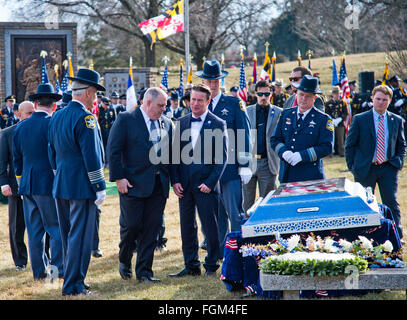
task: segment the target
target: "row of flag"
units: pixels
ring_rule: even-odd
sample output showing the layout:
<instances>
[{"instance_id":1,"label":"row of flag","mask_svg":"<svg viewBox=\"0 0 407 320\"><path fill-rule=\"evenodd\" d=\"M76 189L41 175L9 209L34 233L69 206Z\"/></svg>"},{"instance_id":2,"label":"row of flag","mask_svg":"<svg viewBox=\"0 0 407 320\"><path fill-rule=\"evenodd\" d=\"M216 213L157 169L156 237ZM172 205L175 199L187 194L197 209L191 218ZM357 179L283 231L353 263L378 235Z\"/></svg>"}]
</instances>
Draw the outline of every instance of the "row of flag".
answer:
<instances>
[{"instance_id":1,"label":"row of flag","mask_svg":"<svg viewBox=\"0 0 407 320\"><path fill-rule=\"evenodd\" d=\"M63 64L65 71L64 76L61 83L59 83L59 66L55 64L54 68L56 79L56 85L55 92L61 94L66 91L70 89L70 82L67 77L73 77L74 75L72 61L72 56L69 52L67 55L68 59L63 62ZM49 83L49 78L47 69L46 64L46 56L48 55L46 51L42 50L39 55L42 57L41 80L41 84Z\"/></svg>"}]
</instances>

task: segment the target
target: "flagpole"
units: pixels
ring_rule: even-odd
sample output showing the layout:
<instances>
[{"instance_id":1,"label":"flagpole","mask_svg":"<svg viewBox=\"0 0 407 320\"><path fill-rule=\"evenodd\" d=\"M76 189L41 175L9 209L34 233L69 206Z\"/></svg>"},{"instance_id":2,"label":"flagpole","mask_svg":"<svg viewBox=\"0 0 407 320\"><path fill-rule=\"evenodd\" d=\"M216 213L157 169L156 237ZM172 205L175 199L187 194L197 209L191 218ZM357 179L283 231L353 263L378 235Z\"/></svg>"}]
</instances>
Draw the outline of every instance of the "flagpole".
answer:
<instances>
[{"instance_id":1,"label":"flagpole","mask_svg":"<svg viewBox=\"0 0 407 320\"><path fill-rule=\"evenodd\" d=\"M189 73L190 63L190 57L189 38L189 0L184 0L184 22L185 42L185 54L186 70L187 74Z\"/></svg>"}]
</instances>

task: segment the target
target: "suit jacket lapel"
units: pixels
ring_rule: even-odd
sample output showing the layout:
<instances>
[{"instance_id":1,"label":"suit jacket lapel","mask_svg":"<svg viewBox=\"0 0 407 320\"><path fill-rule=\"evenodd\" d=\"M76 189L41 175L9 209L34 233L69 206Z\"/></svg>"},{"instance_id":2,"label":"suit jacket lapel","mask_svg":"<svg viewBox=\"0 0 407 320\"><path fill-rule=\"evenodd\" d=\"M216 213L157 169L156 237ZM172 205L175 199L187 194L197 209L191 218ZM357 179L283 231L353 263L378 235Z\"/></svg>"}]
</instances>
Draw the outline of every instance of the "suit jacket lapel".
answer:
<instances>
[{"instance_id":1,"label":"suit jacket lapel","mask_svg":"<svg viewBox=\"0 0 407 320\"><path fill-rule=\"evenodd\" d=\"M142 141L145 141L148 146L150 147L152 146L152 142L150 139L150 132L148 127L147 126L140 108L138 108L130 112L133 112L135 118L136 124L135 128L139 128L141 129Z\"/></svg>"},{"instance_id":2,"label":"suit jacket lapel","mask_svg":"<svg viewBox=\"0 0 407 320\"><path fill-rule=\"evenodd\" d=\"M396 135L397 135L397 131L395 129L395 123L394 116L387 111L386 110L387 116L387 126L388 132L387 151L387 156L389 160L389 153L391 152L391 148L390 144L394 141L393 136Z\"/></svg>"},{"instance_id":3,"label":"suit jacket lapel","mask_svg":"<svg viewBox=\"0 0 407 320\"><path fill-rule=\"evenodd\" d=\"M271 104L270 106L268 116L266 132L269 132L272 125L273 124L277 121L276 118L277 118L275 113L275 109Z\"/></svg>"},{"instance_id":4,"label":"suit jacket lapel","mask_svg":"<svg viewBox=\"0 0 407 320\"><path fill-rule=\"evenodd\" d=\"M367 120L366 118L367 124L368 128L369 127L371 134L372 135L374 144L376 145L376 139L377 141L376 132L374 119L374 115L372 109L367 113Z\"/></svg>"}]
</instances>

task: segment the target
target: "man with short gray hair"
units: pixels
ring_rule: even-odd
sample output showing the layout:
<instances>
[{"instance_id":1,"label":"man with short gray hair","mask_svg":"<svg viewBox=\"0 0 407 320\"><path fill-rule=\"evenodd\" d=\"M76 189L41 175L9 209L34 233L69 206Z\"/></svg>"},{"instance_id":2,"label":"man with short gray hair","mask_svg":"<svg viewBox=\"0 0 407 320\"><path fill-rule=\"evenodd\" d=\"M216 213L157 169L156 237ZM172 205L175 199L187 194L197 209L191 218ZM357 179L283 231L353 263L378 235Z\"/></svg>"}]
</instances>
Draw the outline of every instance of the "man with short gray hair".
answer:
<instances>
[{"instance_id":1,"label":"man with short gray hair","mask_svg":"<svg viewBox=\"0 0 407 320\"><path fill-rule=\"evenodd\" d=\"M138 280L146 282L159 282L160 280L153 277L152 267L157 238L162 221L162 216L169 193L172 128L171 120L162 115L166 109L167 94L159 88L149 88L145 94L141 107L133 110L119 113L109 135L107 150L110 167L110 182L116 182L120 199L120 232L119 255L119 275L125 280L132 277L131 262L133 254L135 240L137 239L137 256L135 272Z\"/></svg>"}]
</instances>

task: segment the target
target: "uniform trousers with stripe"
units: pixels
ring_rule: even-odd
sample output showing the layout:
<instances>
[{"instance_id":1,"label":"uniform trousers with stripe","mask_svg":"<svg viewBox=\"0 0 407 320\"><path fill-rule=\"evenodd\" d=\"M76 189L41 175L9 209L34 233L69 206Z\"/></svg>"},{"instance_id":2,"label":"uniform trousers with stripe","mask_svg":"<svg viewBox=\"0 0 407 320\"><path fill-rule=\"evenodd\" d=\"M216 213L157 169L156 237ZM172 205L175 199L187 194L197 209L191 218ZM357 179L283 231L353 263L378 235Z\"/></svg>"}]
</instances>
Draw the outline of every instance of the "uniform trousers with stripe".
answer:
<instances>
[{"instance_id":1,"label":"uniform trousers with stripe","mask_svg":"<svg viewBox=\"0 0 407 320\"><path fill-rule=\"evenodd\" d=\"M96 212L96 206L93 199L84 199L76 200L56 199L57 210L59 219L62 239L62 244L64 259L64 281L62 291L62 295L72 295L82 293L85 289L84 280L86 276L90 260L95 226Z\"/></svg>"}]
</instances>

